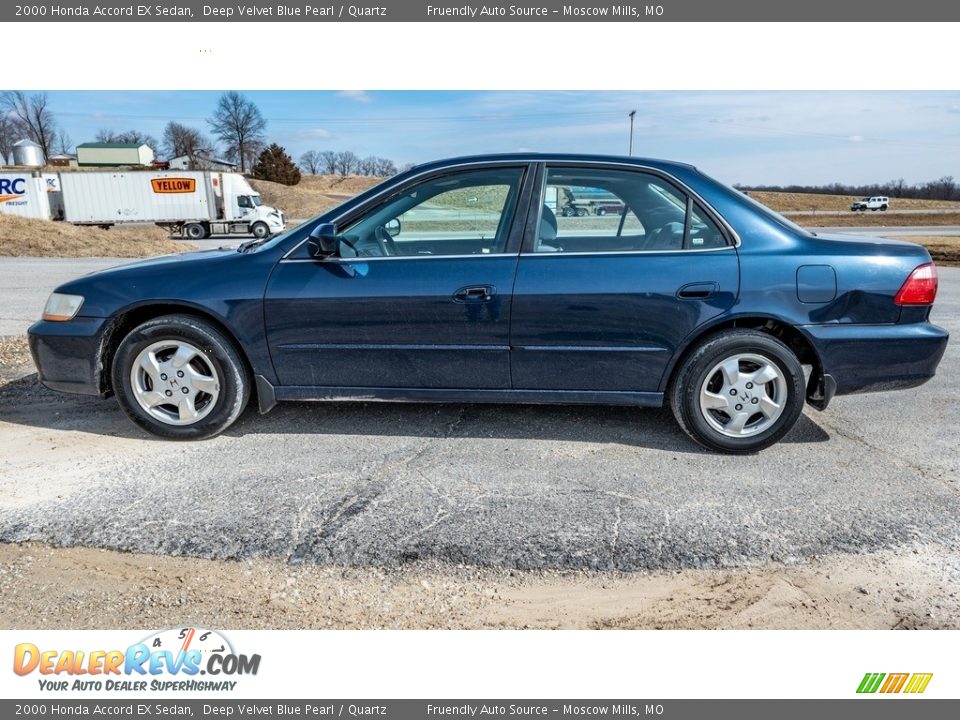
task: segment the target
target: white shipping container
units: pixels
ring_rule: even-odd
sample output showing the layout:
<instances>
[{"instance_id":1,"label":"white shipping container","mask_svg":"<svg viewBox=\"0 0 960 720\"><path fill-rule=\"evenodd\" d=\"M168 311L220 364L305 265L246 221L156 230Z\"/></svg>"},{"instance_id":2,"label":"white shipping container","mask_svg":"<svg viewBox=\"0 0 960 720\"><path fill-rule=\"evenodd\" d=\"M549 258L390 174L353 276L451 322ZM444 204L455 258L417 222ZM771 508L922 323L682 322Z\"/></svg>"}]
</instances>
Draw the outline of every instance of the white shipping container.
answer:
<instances>
[{"instance_id":1,"label":"white shipping container","mask_svg":"<svg viewBox=\"0 0 960 720\"><path fill-rule=\"evenodd\" d=\"M66 221L76 224L158 223L176 223L186 221L216 220L216 201L205 173L194 171L170 172L94 172L60 173Z\"/></svg>"},{"instance_id":2,"label":"white shipping container","mask_svg":"<svg viewBox=\"0 0 960 720\"><path fill-rule=\"evenodd\" d=\"M47 191L47 183L39 174L29 173L0 173L0 213L38 219L47 220L51 219L51 209Z\"/></svg>"}]
</instances>

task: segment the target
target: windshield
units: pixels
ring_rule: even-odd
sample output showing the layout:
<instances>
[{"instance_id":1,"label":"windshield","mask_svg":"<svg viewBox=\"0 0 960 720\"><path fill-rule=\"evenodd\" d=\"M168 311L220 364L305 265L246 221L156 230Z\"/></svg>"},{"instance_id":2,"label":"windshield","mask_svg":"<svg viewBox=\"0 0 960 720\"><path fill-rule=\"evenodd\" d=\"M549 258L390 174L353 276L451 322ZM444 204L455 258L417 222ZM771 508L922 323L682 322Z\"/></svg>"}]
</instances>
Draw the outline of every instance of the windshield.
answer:
<instances>
[{"instance_id":1,"label":"windshield","mask_svg":"<svg viewBox=\"0 0 960 720\"><path fill-rule=\"evenodd\" d=\"M251 195L250 198L253 206L258 207L262 205L262 198L258 195Z\"/></svg>"}]
</instances>

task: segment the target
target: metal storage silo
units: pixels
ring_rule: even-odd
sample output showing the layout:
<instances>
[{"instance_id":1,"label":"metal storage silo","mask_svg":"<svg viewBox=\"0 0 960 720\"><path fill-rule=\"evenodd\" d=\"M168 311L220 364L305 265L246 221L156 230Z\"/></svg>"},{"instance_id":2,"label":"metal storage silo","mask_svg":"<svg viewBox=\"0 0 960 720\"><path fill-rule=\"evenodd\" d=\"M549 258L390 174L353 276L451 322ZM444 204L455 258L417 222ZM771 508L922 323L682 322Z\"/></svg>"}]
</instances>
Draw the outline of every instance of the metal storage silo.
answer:
<instances>
[{"instance_id":1,"label":"metal storage silo","mask_svg":"<svg viewBox=\"0 0 960 720\"><path fill-rule=\"evenodd\" d=\"M20 166L37 167L42 167L45 163L44 156L40 146L28 139L24 139L16 143L13 147L13 153L14 165Z\"/></svg>"}]
</instances>

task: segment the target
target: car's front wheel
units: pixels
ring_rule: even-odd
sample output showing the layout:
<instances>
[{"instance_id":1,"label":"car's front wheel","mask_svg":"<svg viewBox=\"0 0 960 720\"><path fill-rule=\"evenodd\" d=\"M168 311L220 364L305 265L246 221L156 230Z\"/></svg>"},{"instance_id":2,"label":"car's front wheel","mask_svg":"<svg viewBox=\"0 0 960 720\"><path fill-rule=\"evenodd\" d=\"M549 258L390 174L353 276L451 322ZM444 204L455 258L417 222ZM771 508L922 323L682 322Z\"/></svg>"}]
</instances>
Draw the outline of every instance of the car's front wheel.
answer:
<instances>
[{"instance_id":1,"label":"car's front wheel","mask_svg":"<svg viewBox=\"0 0 960 720\"><path fill-rule=\"evenodd\" d=\"M190 315L167 315L150 320L133 329L118 346L112 365L112 383L119 405L132 421L150 433L166 439L202 439L218 434L231 425L244 410L250 395L250 383L245 363L234 343L211 323Z\"/></svg>"},{"instance_id":2,"label":"car's front wheel","mask_svg":"<svg viewBox=\"0 0 960 720\"><path fill-rule=\"evenodd\" d=\"M681 428L697 442L712 450L735 454L755 452L774 444L790 431L801 414L804 401L804 376L802 367L796 355L781 341L763 332L737 329L717 334L706 339L685 358L675 375L669 393L671 408Z\"/></svg>"}]
</instances>

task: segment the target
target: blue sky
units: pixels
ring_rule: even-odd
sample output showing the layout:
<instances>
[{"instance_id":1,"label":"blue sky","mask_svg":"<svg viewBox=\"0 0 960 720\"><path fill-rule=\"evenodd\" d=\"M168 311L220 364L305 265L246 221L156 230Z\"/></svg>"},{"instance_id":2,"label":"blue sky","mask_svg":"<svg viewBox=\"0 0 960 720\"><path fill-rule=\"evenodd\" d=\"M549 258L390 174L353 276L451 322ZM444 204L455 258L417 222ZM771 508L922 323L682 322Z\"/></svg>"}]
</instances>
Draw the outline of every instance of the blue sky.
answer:
<instances>
[{"instance_id":1,"label":"blue sky","mask_svg":"<svg viewBox=\"0 0 960 720\"><path fill-rule=\"evenodd\" d=\"M951 175L960 176L960 92L887 92L709 91L643 92L581 91L559 92L474 91L257 91L244 93L257 104L268 123L268 138L285 146L295 158L308 149L352 150L362 156L373 154L391 158L399 164L465 154L527 150L627 154L629 110L636 109L635 155L688 161L729 184L868 182L903 177L910 183ZM170 118L203 129L220 93L212 91L50 91L51 107L75 143L92 140L98 128L139 129L159 137Z\"/></svg>"}]
</instances>

